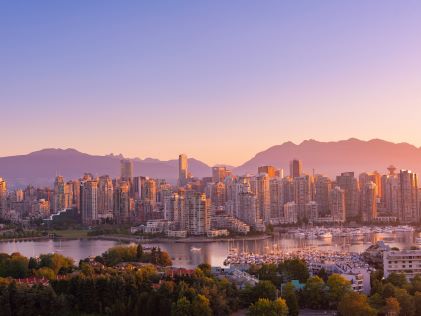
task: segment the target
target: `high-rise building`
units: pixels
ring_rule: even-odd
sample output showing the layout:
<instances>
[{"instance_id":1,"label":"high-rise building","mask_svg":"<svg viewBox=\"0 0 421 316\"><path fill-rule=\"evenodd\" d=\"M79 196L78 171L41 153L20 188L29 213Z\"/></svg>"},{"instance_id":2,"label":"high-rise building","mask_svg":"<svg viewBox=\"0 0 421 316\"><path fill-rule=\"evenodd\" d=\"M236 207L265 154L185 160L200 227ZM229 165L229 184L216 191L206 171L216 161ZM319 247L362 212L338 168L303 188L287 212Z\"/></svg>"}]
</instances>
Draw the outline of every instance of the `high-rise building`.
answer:
<instances>
[{"instance_id":1,"label":"high-rise building","mask_svg":"<svg viewBox=\"0 0 421 316\"><path fill-rule=\"evenodd\" d=\"M418 190L417 175L408 170L401 170L399 174L399 178L400 188L399 192L400 194L400 200L401 204L398 216L400 222L406 223L415 222L419 222L418 203Z\"/></svg>"},{"instance_id":2,"label":"high-rise building","mask_svg":"<svg viewBox=\"0 0 421 316\"><path fill-rule=\"evenodd\" d=\"M179 177L178 182L179 186L184 186L187 184L188 174L188 159L186 155L184 154L180 154L179 157Z\"/></svg>"},{"instance_id":3,"label":"high-rise building","mask_svg":"<svg viewBox=\"0 0 421 316\"><path fill-rule=\"evenodd\" d=\"M388 168L390 174L382 176L382 187L383 192L381 200L382 207L385 213L394 216L398 217L398 215L400 208L400 189L399 178L395 172L396 169L393 165Z\"/></svg>"},{"instance_id":4,"label":"high-rise building","mask_svg":"<svg viewBox=\"0 0 421 316\"><path fill-rule=\"evenodd\" d=\"M127 181L121 181L114 191L114 196L113 200L114 204L114 216L115 220L118 224L127 223L130 221L129 212L130 208L129 185Z\"/></svg>"},{"instance_id":5,"label":"high-rise building","mask_svg":"<svg viewBox=\"0 0 421 316\"><path fill-rule=\"evenodd\" d=\"M216 183L219 182L224 182L226 177L230 175L231 175L231 171L226 168L227 167L216 166L214 167L212 167L212 182Z\"/></svg>"},{"instance_id":6,"label":"high-rise building","mask_svg":"<svg viewBox=\"0 0 421 316\"><path fill-rule=\"evenodd\" d=\"M62 210L66 208L65 203L65 192L64 194L65 188L64 189L65 185L64 179L62 176L58 176L55 178L54 187L54 192L53 199L54 203L53 204L53 210L56 211Z\"/></svg>"},{"instance_id":7,"label":"high-rise building","mask_svg":"<svg viewBox=\"0 0 421 316\"><path fill-rule=\"evenodd\" d=\"M301 219L305 218L305 208L306 204L310 202L311 198L311 189L310 176L306 175L301 175L303 176L295 177L293 181L294 185L294 200L297 206L298 210L298 218Z\"/></svg>"},{"instance_id":8,"label":"high-rise building","mask_svg":"<svg viewBox=\"0 0 421 316\"><path fill-rule=\"evenodd\" d=\"M331 181L328 177L317 175L315 178L315 200L318 206L319 215L324 216L329 214L329 195L332 188Z\"/></svg>"},{"instance_id":9,"label":"high-rise building","mask_svg":"<svg viewBox=\"0 0 421 316\"><path fill-rule=\"evenodd\" d=\"M216 210L223 210L225 206L226 198L226 191L225 184L222 182L218 182L211 185L210 200L211 198L212 207Z\"/></svg>"},{"instance_id":10,"label":"high-rise building","mask_svg":"<svg viewBox=\"0 0 421 316\"><path fill-rule=\"evenodd\" d=\"M122 159L120 162L120 173L121 179L126 181L130 180L133 176L133 164L132 160L128 159Z\"/></svg>"},{"instance_id":11,"label":"high-rise building","mask_svg":"<svg viewBox=\"0 0 421 316\"><path fill-rule=\"evenodd\" d=\"M259 217L262 219L264 223L269 223L271 218L271 214L270 193L270 180L268 174L261 174L256 177L256 188Z\"/></svg>"},{"instance_id":12,"label":"high-rise building","mask_svg":"<svg viewBox=\"0 0 421 316\"><path fill-rule=\"evenodd\" d=\"M346 218L354 218L358 217L359 213L359 187L357 179L354 176L354 172L346 172L341 174L341 175L336 177L336 183L339 187L345 191L345 200Z\"/></svg>"},{"instance_id":13,"label":"high-rise building","mask_svg":"<svg viewBox=\"0 0 421 316\"><path fill-rule=\"evenodd\" d=\"M91 180L89 176L89 178L81 181L80 184L80 208L83 225L89 225L97 223L98 217L97 202L98 182L95 180Z\"/></svg>"},{"instance_id":14,"label":"high-rise building","mask_svg":"<svg viewBox=\"0 0 421 316\"><path fill-rule=\"evenodd\" d=\"M375 183L371 181L367 182L369 183L365 183L361 190L361 206L362 220L366 222L370 222L377 218L377 187Z\"/></svg>"},{"instance_id":15,"label":"high-rise building","mask_svg":"<svg viewBox=\"0 0 421 316\"><path fill-rule=\"evenodd\" d=\"M334 222L344 222L346 218L345 190L342 189L338 186L337 186L331 190L329 194L329 208L331 217Z\"/></svg>"},{"instance_id":16,"label":"high-rise building","mask_svg":"<svg viewBox=\"0 0 421 316\"><path fill-rule=\"evenodd\" d=\"M2 218L5 216L7 205L7 184L5 180L1 178L0 179L0 218Z\"/></svg>"},{"instance_id":17,"label":"high-rise building","mask_svg":"<svg viewBox=\"0 0 421 316\"><path fill-rule=\"evenodd\" d=\"M210 202L204 193L189 191L186 195L186 202L187 224L187 230L190 235L202 235L206 234L209 229L210 231Z\"/></svg>"},{"instance_id":18,"label":"high-rise building","mask_svg":"<svg viewBox=\"0 0 421 316\"><path fill-rule=\"evenodd\" d=\"M300 160L296 159L295 159L290 162L290 176L293 178L298 177L302 175L302 163Z\"/></svg>"},{"instance_id":19,"label":"high-rise building","mask_svg":"<svg viewBox=\"0 0 421 316\"><path fill-rule=\"evenodd\" d=\"M277 169L273 166L267 165L269 166L262 166L258 167L258 174L262 174L265 173L271 178L275 177Z\"/></svg>"},{"instance_id":20,"label":"high-rise building","mask_svg":"<svg viewBox=\"0 0 421 316\"><path fill-rule=\"evenodd\" d=\"M270 216L272 218L279 218L283 216L283 212L282 193L282 179L276 178L274 178L270 180Z\"/></svg>"},{"instance_id":21,"label":"high-rise building","mask_svg":"<svg viewBox=\"0 0 421 316\"><path fill-rule=\"evenodd\" d=\"M113 212L114 206L113 197L114 199L114 189L112 179L108 176L102 176L99 178L98 187L98 214L109 214Z\"/></svg>"},{"instance_id":22,"label":"high-rise building","mask_svg":"<svg viewBox=\"0 0 421 316\"><path fill-rule=\"evenodd\" d=\"M155 180L150 178L145 180L144 187L143 202L147 204L151 205L152 208L155 208L157 201L157 184Z\"/></svg>"}]
</instances>

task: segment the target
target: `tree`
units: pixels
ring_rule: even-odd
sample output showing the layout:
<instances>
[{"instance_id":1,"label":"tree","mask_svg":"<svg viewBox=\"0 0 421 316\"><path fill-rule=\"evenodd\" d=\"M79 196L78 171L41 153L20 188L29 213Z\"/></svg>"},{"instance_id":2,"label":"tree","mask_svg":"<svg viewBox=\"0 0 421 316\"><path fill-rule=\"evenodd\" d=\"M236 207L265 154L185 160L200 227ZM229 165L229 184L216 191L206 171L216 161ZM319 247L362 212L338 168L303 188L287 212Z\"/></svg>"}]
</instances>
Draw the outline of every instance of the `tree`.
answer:
<instances>
[{"instance_id":1,"label":"tree","mask_svg":"<svg viewBox=\"0 0 421 316\"><path fill-rule=\"evenodd\" d=\"M253 316L288 316L288 308L285 301L281 298L274 301L268 299L262 298L250 306L248 311L248 315Z\"/></svg>"},{"instance_id":2,"label":"tree","mask_svg":"<svg viewBox=\"0 0 421 316\"><path fill-rule=\"evenodd\" d=\"M337 305L341 300L344 295L348 292L352 290L350 281L346 279L342 276L338 274L332 274L328 279L327 283L328 289L328 296L330 304L336 309Z\"/></svg>"},{"instance_id":3,"label":"tree","mask_svg":"<svg viewBox=\"0 0 421 316\"><path fill-rule=\"evenodd\" d=\"M320 309L326 307L327 303L327 293L325 284L321 278L317 276L313 276L308 279L305 286L303 293L304 299L308 307L315 309Z\"/></svg>"},{"instance_id":4,"label":"tree","mask_svg":"<svg viewBox=\"0 0 421 316\"><path fill-rule=\"evenodd\" d=\"M289 315L294 316L298 316L299 312L299 307L298 298L294 287L291 282L288 282L287 284L283 286L282 291L282 296L285 300L289 310Z\"/></svg>"},{"instance_id":5,"label":"tree","mask_svg":"<svg viewBox=\"0 0 421 316\"><path fill-rule=\"evenodd\" d=\"M414 297L415 314L417 315L421 315L421 292L415 292Z\"/></svg>"},{"instance_id":6,"label":"tree","mask_svg":"<svg viewBox=\"0 0 421 316\"><path fill-rule=\"evenodd\" d=\"M307 266L307 264L303 260L296 258L294 259L289 259L284 261L278 265L278 269L283 278L284 281L288 281L296 279L303 283L309 278L309 272Z\"/></svg>"},{"instance_id":7,"label":"tree","mask_svg":"<svg viewBox=\"0 0 421 316\"><path fill-rule=\"evenodd\" d=\"M387 316L398 316L400 312L400 305L397 299L393 297L389 297L386 301L385 310L384 308L385 314Z\"/></svg>"},{"instance_id":8,"label":"tree","mask_svg":"<svg viewBox=\"0 0 421 316\"><path fill-rule=\"evenodd\" d=\"M405 316L414 316L415 314L415 308L414 299L407 291L407 290L399 288L395 290L395 294L396 298L399 302L400 308L400 315Z\"/></svg>"},{"instance_id":9,"label":"tree","mask_svg":"<svg viewBox=\"0 0 421 316\"><path fill-rule=\"evenodd\" d=\"M395 286L400 288L404 288L408 286L408 282L406 277L405 274L401 273L391 273L386 280L388 282L389 282Z\"/></svg>"},{"instance_id":10,"label":"tree","mask_svg":"<svg viewBox=\"0 0 421 316\"><path fill-rule=\"evenodd\" d=\"M368 301L370 306L377 310L379 312L383 311L384 305L385 305L385 301L382 296L378 293L376 293L369 297Z\"/></svg>"},{"instance_id":11,"label":"tree","mask_svg":"<svg viewBox=\"0 0 421 316\"><path fill-rule=\"evenodd\" d=\"M55 271L48 267L42 267L34 271L34 275L41 278L45 278L49 280L54 280L56 277Z\"/></svg>"},{"instance_id":12,"label":"tree","mask_svg":"<svg viewBox=\"0 0 421 316\"><path fill-rule=\"evenodd\" d=\"M342 316L375 316L377 313L375 309L374 309L368 304L368 300L366 296L352 291L345 294L342 299L338 305L338 310Z\"/></svg>"},{"instance_id":13,"label":"tree","mask_svg":"<svg viewBox=\"0 0 421 316\"><path fill-rule=\"evenodd\" d=\"M143 248L141 244L139 244L137 245L136 254L137 260L141 261L140 260L142 259L143 255Z\"/></svg>"},{"instance_id":14,"label":"tree","mask_svg":"<svg viewBox=\"0 0 421 316\"><path fill-rule=\"evenodd\" d=\"M208 299L203 295L200 294L193 300L192 305L192 315L197 316L211 316L212 314L212 309L210 308L210 304Z\"/></svg>"},{"instance_id":15,"label":"tree","mask_svg":"<svg viewBox=\"0 0 421 316\"><path fill-rule=\"evenodd\" d=\"M390 283L386 283L383 287L382 295L384 299L386 299L390 297L394 297L395 295L395 290L396 288Z\"/></svg>"},{"instance_id":16,"label":"tree","mask_svg":"<svg viewBox=\"0 0 421 316\"><path fill-rule=\"evenodd\" d=\"M190 316L191 314L191 304L189 300L185 297L184 296L180 298L179 298L176 303L173 303L171 314L174 316Z\"/></svg>"}]
</instances>

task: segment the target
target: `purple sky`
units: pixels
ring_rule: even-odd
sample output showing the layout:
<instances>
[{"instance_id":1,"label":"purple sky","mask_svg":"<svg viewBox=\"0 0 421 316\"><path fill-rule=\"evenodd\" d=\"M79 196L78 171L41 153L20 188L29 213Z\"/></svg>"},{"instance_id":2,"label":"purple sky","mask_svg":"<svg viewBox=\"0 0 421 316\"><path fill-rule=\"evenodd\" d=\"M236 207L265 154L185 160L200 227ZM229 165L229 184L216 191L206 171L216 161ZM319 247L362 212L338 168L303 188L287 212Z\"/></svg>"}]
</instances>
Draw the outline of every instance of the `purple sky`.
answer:
<instances>
[{"instance_id":1,"label":"purple sky","mask_svg":"<svg viewBox=\"0 0 421 316\"><path fill-rule=\"evenodd\" d=\"M240 164L259 151L288 140L299 142L305 139L334 140L356 137L362 139L379 138L421 146L421 2L417 1L165 1L73 1L9 1L0 3L0 112L3 135L0 145L0 156L24 153L47 147L73 148L93 154L121 153L129 157L172 159L182 152L211 164L217 163Z\"/></svg>"}]
</instances>

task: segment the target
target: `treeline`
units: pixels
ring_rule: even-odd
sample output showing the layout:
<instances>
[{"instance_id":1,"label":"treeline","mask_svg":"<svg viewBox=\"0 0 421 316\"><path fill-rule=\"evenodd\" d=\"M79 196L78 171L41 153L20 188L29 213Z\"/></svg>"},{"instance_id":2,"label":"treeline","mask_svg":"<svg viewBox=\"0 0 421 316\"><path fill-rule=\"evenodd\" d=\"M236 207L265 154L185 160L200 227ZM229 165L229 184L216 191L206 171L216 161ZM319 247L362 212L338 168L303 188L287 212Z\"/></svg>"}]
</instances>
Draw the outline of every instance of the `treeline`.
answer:
<instances>
[{"instance_id":1,"label":"treeline","mask_svg":"<svg viewBox=\"0 0 421 316\"><path fill-rule=\"evenodd\" d=\"M172 266L172 261L168 253L162 250L158 247L154 247L149 251L144 251L143 247L139 243L139 245L120 246L116 246L111 248L100 256L98 256L94 259L97 261L108 266L113 266L123 262L135 262L150 263L161 266Z\"/></svg>"},{"instance_id":2,"label":"treeline","mask_svg":"<svg viewBox=\"0 0 421 316\"><path fill-rule=\"evenodd\" d=\"M179 315L194 316L229 315L239 307L239 294L235 285L225 279L219 280L208 273L206 269L197 268L192 276L173 278L162 278L153 265L145 265L134 271L118 271L107 267L107 273L103 271L99 274L81 273L62 280L52 281L50 286L45 287L35 286L31 288L25 285L17 284L13 281L4 279L0 281L0 315L127 315Z\"/></svg>"},{"instance_id":3,"label":"treeline","mask_svg":"<svg viewBox=\"0 0 421 316\"><path fill-rule=\"evenodd\" d=\"M65 274L71 272L73 269L73 261L71 258L65 257L59 254L48 254L42 255L37 259L31 257L29 259L19 253L14 253L10 255L1 252L0 257L0 277L6 278L9 277L18 279L19 278L24 278L32 276L43 277L50 279L54 279L57 274Z\"/></svg>"}]
</instances>

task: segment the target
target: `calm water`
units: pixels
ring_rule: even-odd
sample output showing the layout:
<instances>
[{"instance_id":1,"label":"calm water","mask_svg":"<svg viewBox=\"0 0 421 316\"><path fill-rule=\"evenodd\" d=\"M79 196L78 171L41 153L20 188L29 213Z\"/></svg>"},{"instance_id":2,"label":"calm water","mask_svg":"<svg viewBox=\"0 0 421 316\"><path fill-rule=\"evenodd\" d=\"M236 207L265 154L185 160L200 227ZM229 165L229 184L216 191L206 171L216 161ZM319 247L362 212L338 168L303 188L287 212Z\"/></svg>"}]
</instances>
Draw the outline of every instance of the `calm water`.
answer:
<instances>
[{"instance_id":1,"label":"calm water","mask_svg":"<svg viewBox=\"0 0 421 316\"><path fill-rule=\"evenodd\" d=\"M206 262L214 266L222 266L223 262L227 255L229 247L234 247L242 251L251 251L255 253L265 253L271 251L274 247L291 250L311 246L318 247L324 249L330 249L347 250L355 252L362 252L372 244L380 240L384 240L388 245L402 249L410 247L414 244L414 239L419 233L405 232L404 233L384 234L375 233L366 236L346 237L336 237L329 239L302 239L290 234L282 234L266 240L251 240L245 241L241 240L228 242L196 243L167 243L149 244L144 246L158 246L162 249L169 252L175 266L185 267L189 268L194 267L201 263ZM55 241L51 240L45 241L9 242L0 242L0 253L6 253L19 252L26 256L36 256L45 253L49 253L56 252L71 257L77 262L81 259L91 256L99 255L108 249L116 245L118 242L99 240L86 239L84 240L77 240ZM191 247L200 248L200 251L191 251Z\"/></svg>"}]
</instances>

